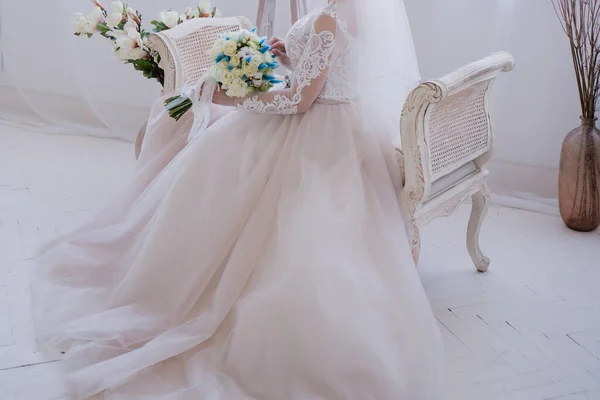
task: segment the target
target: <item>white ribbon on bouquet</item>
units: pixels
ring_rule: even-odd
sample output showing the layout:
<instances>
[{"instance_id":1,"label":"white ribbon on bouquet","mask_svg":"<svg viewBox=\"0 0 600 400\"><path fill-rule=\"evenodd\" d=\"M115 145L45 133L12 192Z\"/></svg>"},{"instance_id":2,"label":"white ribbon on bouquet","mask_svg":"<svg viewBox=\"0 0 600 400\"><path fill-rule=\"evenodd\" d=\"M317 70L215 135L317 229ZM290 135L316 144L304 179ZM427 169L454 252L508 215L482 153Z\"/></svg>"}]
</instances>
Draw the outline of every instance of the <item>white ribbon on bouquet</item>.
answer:
<instances>
[{"instance_id":1,"label":"white ribbon on bouquet","mask_svg":"<svg viewBox=\"0 0 600 400\"><path fill-rule=\"evenodd\" d=\"M189 96L192 103L192 110L194 117L193 125L188 137L188 142L199 138L201 133L205 131L210 121L212 104L214 91L218 89L218 83L212 74L206 72L199 80ZM182 90L182 97L189 94ZM201 96L197 96L199 92Z\"/></svg>"},{"instance_id":2,"label":"white ribbon on bouquet","mask_svg":"<svg viewBox=\"0 0 600 400\"><path fill-rule=\"evenodd\" d=\"M213 96L215 90L218 90L218 83L211 73L205 73L194 86L184 85L180 91L179 98L164 106L163 110L148 122L150 126L156 123L167 114L169 109L173 108L181 104L188 99L192 104L191 110L194 116L194 121L187 140L189 142L199 137L201 132L205 131L210 121Z\"/></svg>"}]
</instances>

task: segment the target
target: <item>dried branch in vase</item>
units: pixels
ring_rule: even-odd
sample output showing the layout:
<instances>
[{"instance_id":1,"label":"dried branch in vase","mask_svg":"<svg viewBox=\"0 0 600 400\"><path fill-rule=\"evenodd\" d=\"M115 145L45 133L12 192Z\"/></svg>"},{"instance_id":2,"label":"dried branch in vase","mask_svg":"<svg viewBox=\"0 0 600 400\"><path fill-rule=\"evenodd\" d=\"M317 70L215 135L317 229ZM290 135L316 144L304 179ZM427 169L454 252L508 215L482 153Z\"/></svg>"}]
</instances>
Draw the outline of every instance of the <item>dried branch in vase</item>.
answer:
<instances>
[{"instance_id":1,"label":"dried branch in vase","mask_svg":"<svg viewBox=\"0 0 600 400\"><path fill-rule=\"evenodd\" d=\"M594 119L596 113L600 92L600 0L552 0L554 8L561 22L562 27L570 42L571 51L578 87L583 119Z\"/></svg>"}]
</instances>

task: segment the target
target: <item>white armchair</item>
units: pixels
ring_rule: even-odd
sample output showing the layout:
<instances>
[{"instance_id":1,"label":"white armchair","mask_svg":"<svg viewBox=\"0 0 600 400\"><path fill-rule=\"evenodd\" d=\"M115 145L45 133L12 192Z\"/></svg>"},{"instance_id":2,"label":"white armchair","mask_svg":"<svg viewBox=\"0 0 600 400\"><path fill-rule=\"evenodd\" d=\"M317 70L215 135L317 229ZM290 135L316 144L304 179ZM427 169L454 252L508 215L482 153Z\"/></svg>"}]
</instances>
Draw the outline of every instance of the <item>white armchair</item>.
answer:
<instances>
[{"instance_id":1,"label":"white armchair","mask_svg":"<svg viewBox=\"0 0 600 400\"><path fill-rule=\"evenodd\" d=\"M489 103L492 85L498 74L514 69L514 59L510 53L501 52L466 66L440 79L421 84L410 93L403 108L401 120L401 132L402 150L398 149L398 157L405 181L405 191L413 232L413 256L417 262L420 250L420 229L437 217L450 215L467 199L472 198L472 210L467 232L467 248L478 271L485 272L488 268L490 260L482 254L479 245L479 232L489 204L490 196L486 183L487 170L486 165L492 153L494 137Z\"/></svg>"}]
</instances>

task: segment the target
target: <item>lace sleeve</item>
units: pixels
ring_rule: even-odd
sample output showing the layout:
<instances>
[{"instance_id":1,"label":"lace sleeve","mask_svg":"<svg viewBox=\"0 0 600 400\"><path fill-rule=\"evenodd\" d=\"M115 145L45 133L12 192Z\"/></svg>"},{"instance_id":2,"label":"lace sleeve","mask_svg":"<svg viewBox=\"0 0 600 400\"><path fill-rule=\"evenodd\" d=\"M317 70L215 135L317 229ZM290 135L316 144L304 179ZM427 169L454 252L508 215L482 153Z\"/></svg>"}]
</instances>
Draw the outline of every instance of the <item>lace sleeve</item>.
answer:
<instances>
[{"instance_id":1,"label":"lace sleeve","mask_svg":"<svg viewBox=\"0 0 600 400\"><path fill-rule=\"evenodd\" d=\"M237 104L238 108L260 113L279 114L296 114L306 112L317 98L326 80L328 71L331 64L335 45L336 22L330 15L320 15L312 26L303 54L295 68L291 87L283 90L275 90L249 96Z\"/></svg>"}]
</instances>

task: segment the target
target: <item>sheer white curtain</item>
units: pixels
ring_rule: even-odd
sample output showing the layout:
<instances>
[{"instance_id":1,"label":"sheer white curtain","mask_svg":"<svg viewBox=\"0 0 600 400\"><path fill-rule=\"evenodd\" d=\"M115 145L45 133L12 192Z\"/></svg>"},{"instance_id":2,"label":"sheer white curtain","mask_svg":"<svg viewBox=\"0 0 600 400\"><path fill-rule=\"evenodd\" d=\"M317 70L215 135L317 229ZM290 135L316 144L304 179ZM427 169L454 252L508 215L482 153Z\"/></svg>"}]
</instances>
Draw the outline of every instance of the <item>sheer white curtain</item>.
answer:
<instances>
[{"instance_id":1,"label":"sheer white curtain","mask_svg":"<svg viewBox=\"0 0 600 400\"><path fill-rule=\"evenodd\" d=\"M93 6L89 1L75 0L29 1L19 0L2 0L0 4L1 41L4 68L0 72L0 120L38 126L43 131L71 132L132 139L145 121L152 100L158 96L161 88L158 82L145 79L129 65L125 65L112 55L111 47L105 38L97 37L90 39L73 36L70 22L75 12L89 12ZM171 8L183 11L184 7L196 4L197 0L129 0L129 5L142 13L146 27L150 28L149 22L157 17L161 10ZM213 0L214 5L218 6L225 16L242 15L255 20L258 0ZM286 28L283 22L276 31L284 33ZM279 7L278 14L285 14L285 7ZM110 6L110 0L101 0L105 6Z\"/></svg>"}]
</instances>

